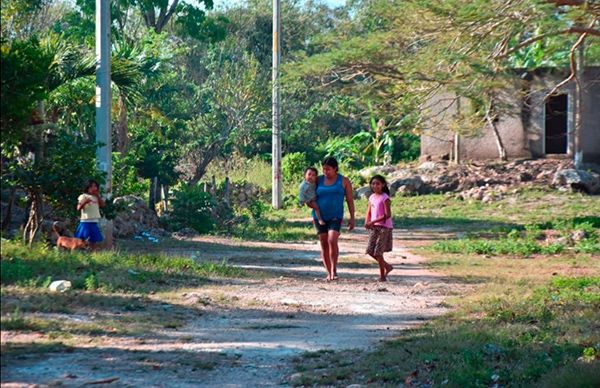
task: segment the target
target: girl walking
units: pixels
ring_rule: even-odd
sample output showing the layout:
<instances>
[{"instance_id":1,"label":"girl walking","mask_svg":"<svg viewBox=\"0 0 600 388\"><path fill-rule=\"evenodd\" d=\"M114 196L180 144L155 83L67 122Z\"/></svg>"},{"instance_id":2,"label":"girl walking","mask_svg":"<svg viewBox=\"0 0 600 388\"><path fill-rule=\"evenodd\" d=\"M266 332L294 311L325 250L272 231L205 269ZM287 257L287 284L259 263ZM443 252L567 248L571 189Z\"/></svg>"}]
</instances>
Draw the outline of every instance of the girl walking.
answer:
<instances>
[{"instance_id":1,"label":"girl walking","mask_svg":"<svg viewBox=\"0 0 600 388\"><path fill-rule=\"evenodd\" d=\"M389 273L393 270L393 266L388 263L384 260L384 252L388 252L392 251L392 233L393 227L391 215L391 207L390 192L384 177L380 175L374 175L370 181L370 187L373 194L369 197L368 206L365 222L365 227L369 232L369 238L366 252L378 262L380 271L380 281L386 281Z\"/></svg>"}]
</instances>

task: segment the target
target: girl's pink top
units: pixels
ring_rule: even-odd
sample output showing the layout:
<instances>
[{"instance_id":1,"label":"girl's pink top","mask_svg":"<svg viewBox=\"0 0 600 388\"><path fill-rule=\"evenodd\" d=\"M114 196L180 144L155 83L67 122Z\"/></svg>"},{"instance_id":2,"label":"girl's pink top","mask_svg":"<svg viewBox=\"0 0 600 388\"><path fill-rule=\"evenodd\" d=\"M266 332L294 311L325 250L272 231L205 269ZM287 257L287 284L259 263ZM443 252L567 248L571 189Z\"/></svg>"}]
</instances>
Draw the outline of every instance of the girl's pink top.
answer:
<instances>
[{"instance_id":1,"label":"girl's pink top","mask_svg":"<svg viewBox=\"0 0 600 388\"><path fill-rule=\"evenodd\" d=\"M378 194L372 193L368 200L371 212L371 220L379 218L385 215L385 202L391 198L386 193ZM393 229L392 218L390 217L384 221L380 221L373 224L377 226L382 226L386 228Z\"/></svg>"}]
</instances>

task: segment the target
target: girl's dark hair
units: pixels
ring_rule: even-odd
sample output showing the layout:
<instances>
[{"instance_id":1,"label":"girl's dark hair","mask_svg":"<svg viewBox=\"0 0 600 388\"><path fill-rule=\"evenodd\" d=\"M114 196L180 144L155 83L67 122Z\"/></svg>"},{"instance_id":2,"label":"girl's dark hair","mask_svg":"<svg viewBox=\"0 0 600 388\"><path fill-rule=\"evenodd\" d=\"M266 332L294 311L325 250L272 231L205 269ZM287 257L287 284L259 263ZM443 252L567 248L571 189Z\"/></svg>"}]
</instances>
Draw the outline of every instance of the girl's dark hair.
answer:
<instances>
[{"instance_id":1,"label":"girl's dark hair","mask_svg":"<svg viewBox=\"0 0 600 388\"><path fill-rule=\"evenodd\" d=\"M376 175L372 177L369 183L369 187L373 181L373 180L377 180L381 182L383 185L382 192L387 193L385 194L391 195L390 192L390 191L385 178L381 175Z\"/></svg>"},{"instance_id":2,"label":"girl's dark hair","mask_svg":"<svg viewBox=\"0 0 600 388\"><path fill-rule=\"evenodd\" d=\"M304 174L305 176L308 171L313 171L317 176L318 174L318 170L314 167L308 167L304 170Z\"/></svg>"},{"instance_id":3,"label":"girl's dark hair","mask_svg":"<svg viewBox=\"0 0 600 388\"><path fill-rule=\"evenodd\" d=\"M86 182L86 183L83 190L84 193L88 193L89 188L94 184L98 187L100 187L99 183L95 180L91 179Z\"/></svg>"},{"instance_id":4,"label":"girl's dark hair","mask_svg":"<svg viewBox=\"0 0 600 388\"><path fill-rule=\"evenodd\" d=\"M322 163L323 166L329 166L335 169L337 173L338 169L338 164L337 160L333 157L328 157L324 159Z\"/></svg>"}]
</instances>

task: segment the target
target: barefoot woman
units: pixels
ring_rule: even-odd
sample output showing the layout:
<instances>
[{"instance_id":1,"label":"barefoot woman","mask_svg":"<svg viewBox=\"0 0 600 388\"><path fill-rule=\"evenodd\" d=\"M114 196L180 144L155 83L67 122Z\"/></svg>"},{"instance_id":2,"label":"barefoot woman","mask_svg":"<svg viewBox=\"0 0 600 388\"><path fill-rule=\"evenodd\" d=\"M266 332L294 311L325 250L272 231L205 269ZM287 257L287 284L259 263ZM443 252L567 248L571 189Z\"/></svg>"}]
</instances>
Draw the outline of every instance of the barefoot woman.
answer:
<instances>
[{"instance_id":1,"label":"barefoot woman","mask_svg":"<svg viewBox=\"0 0 600 388\"><path fill-rule=\"evenodd\" d=\"M327 272L327 280L329 281L337 279L337 265L339 253L338 240L343 219L344 205L344 199L346 200L350 214L348 225L348 230L351 231L355 228L355 212L353 198L353 190L350 180L338 173L338 164L335 158L329 157L323 161L322 165L323 175L319 177L317 188L317 203L321 211L321 217L324 222L322 225L317 222L313 210L313 215L314 223L318 233L321 250L321 255L324 266Z\"/></svg>"}]
</instances>

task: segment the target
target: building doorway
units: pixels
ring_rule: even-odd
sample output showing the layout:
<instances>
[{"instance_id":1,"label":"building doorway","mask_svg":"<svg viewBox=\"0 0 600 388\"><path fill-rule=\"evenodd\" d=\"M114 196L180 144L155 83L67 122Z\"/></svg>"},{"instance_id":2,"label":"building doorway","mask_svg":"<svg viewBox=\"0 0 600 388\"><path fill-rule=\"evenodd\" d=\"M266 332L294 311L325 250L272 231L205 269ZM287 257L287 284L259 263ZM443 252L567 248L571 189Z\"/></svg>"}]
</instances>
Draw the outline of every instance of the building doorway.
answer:
<instances>
[{"instance_id":1,"label":"building doorway","mask_svg":"<svg viewBox=\"0 0 600 388\"><path fill-rule=\"evenodd\" d=\"M551 96L547 101L545 107L545 154L566 154L568 146L568 94L561 94L559 95Z\"/></svg>"}]
</instances>

